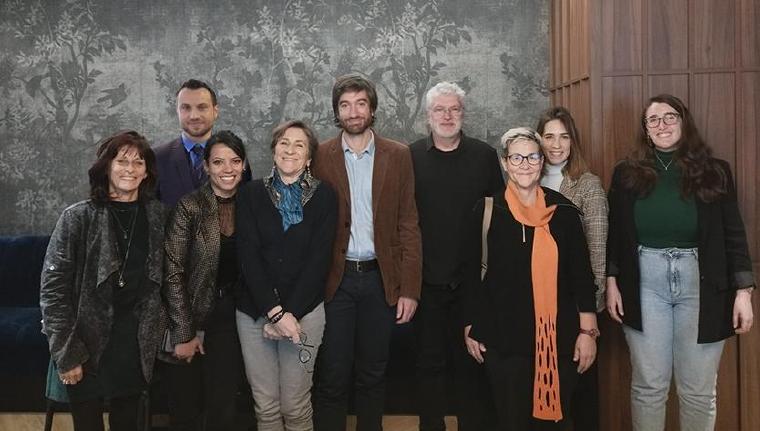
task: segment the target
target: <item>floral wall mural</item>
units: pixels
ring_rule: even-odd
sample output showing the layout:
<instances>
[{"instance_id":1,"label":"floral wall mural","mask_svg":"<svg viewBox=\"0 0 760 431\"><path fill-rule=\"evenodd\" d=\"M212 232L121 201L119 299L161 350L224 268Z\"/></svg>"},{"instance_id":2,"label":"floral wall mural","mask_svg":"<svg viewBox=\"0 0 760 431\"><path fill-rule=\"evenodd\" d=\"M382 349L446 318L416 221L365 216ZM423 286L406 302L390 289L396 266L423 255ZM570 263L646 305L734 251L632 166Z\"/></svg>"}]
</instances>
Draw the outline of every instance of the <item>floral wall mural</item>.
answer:
<instances>
[{"instance_id":1,"label":"floral wall mural","mask_svg":"<svg viewBox=\"0 0 760 431\"><path fill-rule=\"evenodd\" d=\"M425 135L424 92L440 80L455 80L467 91L465 131L494 145L505 129L519 125L533 125L537 114L548 105L548 3L525 0L276 0L162 1L70 0L3 0L0 4L0 192L0 234L48 234L63 208L87 196L87 174L98 140L120 129L136 129L156 144L175 138L179 132L173 97L179 84L190 77L208 81L219 94L220 116L215 129L231 129L245 140L256 177L267 173L272 164L267 142L272 128L285 119L304 119L315 127L322 140L335 134L330 96L333 77L353 71L368 75L377 85L380 99L376 127L382 135L409 142Z\"/></svg>"}]
</instances>

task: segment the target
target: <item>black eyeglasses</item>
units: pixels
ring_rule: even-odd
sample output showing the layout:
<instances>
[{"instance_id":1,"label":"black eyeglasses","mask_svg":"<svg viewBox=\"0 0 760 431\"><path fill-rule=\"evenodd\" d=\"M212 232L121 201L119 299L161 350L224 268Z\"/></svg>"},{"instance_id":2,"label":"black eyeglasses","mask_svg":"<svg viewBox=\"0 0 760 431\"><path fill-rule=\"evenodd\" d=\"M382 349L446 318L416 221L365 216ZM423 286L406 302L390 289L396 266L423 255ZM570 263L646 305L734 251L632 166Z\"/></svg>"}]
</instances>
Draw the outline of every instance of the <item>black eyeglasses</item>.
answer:
<instances>
[{"instance_id":1,"label":"black eyeglasses","mask_svg":"<svg viewBox=\"0 0 760 431\"><path fill-rule=\"evenodd\" d=\"M299 355L299 359L302 364L306 364L310 361L312 357L312 352L308 349L313 349L316 347L313 345L306 344L307 340L307 334L303 332L299 332L299 342L294 344L300 345ZM311 373L311 370L306 370Z\"/></svg>"},{"instance_id":2,"label":"black eyeglasses","mask_svg":"<svg viewBox=\"0 0 760 431\"><path fill-rule=\"evenodd\" d=\"M527 155L527 156L517 153L510 154L506 156L507 160L514 166L520 166L524 160L527 160L529 165L536 165L540 164L543 159L543 154L535 152Z\"/></svg>"},{"instance_id":3,"label":"black eyeglasses","mask_svg":"<svg viewBox=\"0 0 760 431\"><path fill-rule=\"evenodd\" d=\"M661 116L663 117L652 116L645 118L644 122L647 128L652 129L659 127L661 121L666 125L674 125L679 121L680 117L679 113L670 112L665 114Z\"/></svg>"}]
</instances>

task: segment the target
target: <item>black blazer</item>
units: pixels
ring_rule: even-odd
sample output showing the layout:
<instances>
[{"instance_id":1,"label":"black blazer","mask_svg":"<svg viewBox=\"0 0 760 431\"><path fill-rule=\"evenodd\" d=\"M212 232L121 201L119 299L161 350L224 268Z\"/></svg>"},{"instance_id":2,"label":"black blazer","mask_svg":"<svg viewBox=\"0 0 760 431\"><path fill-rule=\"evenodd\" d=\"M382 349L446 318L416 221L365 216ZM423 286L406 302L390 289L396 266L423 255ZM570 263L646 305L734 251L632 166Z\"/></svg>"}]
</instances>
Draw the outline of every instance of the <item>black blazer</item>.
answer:
<instances>
[{"instance_id":1,"label":"black blazer","mask_svg":"<svg viewBox=\"0 0 760 431\"><path fill-rule=\"evenodd\" d=\"M182 197L195 189L192 178L192 169L189 157L184 147L180 138L177 139L153 148L156 158L157 169L158 173L157 192L159 200L169 207L173 207Z\"/></svg>"},{"instance_id":2,"label":"black blazer","mask_svg":"<svg viewBox=\"0 0 760 431\"><path fill-rule=\"evenodd\" d=\"M713 159L723 171L727 179L728 193L715 202L707 203L696 198L698 226L698 260L700 275L700 303L698 343L717 342L734 334L732 319L733 307L736 289L755 285L744 225L740 215L730 166L723 160ZM642 330L637 241L634 214L635 194L622 186L622 171L628 166L622 161L615 168L609 193L609 232L607 246L607 276L616 276L618 287L621 293L624 311L623 323L635 329Z\"/></svg>"},{"instance_id":3,"label":"black blazer","mask_svg":"<svg viewBox=\"0 0 760 431\"><path fill-rule=\"evenodd\" d=\"M335 193L326 182L321 182L303 209L303 219L299 224L291 225L287 231L283 230L281 215L272 202L262 179L258 179L240 187L236 204L236 230L239 258L244 280L237 294L237 308L255 319L279 304L299 320L311 311L324 300L326 275L331 261L337 214L337 202Z\"/></svg>"},{"instance_id":4,"label":"black blazer","mask_svg":"<svg viewBox=\"0 0 760 431\"><path fill-rule=\"evenodd\" d=\"M531 261L534 227L525 226L525 241L523 242L523 227L512 215L506 203L503 189L495 195L491 225L488 234L488 270L482 283L480 279L482 224L484 200L479 200L472 212L464 233L465 255L465 277L463 283L465 290L465 324L472 323L470 336L503 354L533 355L535 351L535 330L533 293L531 275ZM548 225L558 248L557 329L557 350L560 355L572 355L579 329L579 311L595 313L595 284L579 210L567 198L552 190L543 187L547 205L558 205Z\"/></svg>"}]
</instances>

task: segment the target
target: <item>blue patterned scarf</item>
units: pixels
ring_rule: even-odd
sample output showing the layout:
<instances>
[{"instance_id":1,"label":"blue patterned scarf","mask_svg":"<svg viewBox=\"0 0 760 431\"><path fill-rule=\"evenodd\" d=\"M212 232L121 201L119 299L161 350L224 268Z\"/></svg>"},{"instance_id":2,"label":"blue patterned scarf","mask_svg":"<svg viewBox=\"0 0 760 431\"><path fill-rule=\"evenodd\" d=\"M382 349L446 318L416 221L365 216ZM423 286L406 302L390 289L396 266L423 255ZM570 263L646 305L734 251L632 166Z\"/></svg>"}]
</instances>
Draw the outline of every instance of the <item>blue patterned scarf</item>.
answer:
<instances>
[{"instance_id":1,"label":"blue patterned scarf","mask_svg":"<svg viewBox=\"0 0 760 431\"><path fill-rule=\"evenodd\" d=\"M278 202L276 206L282 217L282 223L284 231L288 230L290 226L300 223L303 219L303 206L301 201L303 190L300 184L300 180L288 185L283 182L275 168L273 175L273 186L279 197Z\"/></svg>"}]
</instances>

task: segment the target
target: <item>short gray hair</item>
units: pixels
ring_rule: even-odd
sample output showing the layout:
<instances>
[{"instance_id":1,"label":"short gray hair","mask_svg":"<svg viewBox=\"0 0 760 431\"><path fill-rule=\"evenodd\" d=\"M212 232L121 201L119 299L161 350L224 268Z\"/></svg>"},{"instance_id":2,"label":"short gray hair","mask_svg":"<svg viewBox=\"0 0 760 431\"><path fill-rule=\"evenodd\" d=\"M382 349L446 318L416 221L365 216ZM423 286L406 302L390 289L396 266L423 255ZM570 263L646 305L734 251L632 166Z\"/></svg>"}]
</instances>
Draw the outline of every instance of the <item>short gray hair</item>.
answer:
<instances>
[{"instance_id":1,"label":"short gray hair","mask_svg":"<svg viewBox=\"0 0 760 431\"><path fill-rule=\"evenodd\" d=\"M466 94L462 88L455 83L446 81L442 81L428 90L425 97L425 107L426 111L429 111L435 99L440 96L453 95L457 97L461 106L464 107L464 98Z\"/></svg>"},{"instance_id":2,"label":"short gray hair","mask_svg":"<svg viewBox=\"0 0 760 431\"><path fill-rule=\"evenodd\" d=\"M502 148L502 156L506 156L510 144L519 140L526 140L531 141L537 144L540 151L543 155L542 140L541 136L533 129L528 127L518 127L510 129L501 137L500 141Z\"/></svg>"}]
</instances>

